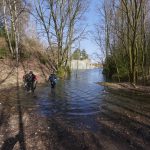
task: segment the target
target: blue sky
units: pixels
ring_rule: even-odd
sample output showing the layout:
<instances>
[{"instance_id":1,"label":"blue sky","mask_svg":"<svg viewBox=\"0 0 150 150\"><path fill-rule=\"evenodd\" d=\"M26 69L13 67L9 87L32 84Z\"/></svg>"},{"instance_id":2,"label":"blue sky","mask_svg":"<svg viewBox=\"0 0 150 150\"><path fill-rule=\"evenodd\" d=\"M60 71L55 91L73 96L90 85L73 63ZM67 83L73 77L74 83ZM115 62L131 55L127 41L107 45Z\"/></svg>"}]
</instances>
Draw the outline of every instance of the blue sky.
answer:
<instances>
[{"instance_id":1,"label":"blue sky","mask_svg":"<svg viewBox=\"0 0 150 150\"><path fill-rule=\"evenodd\" d=\"M95 24L98 22L99 18L99 17L96 11L97 10L97 6L100 5L100 1L102 0L91 0L90 3L89 8L85 15L86 18L85 23L85 24L89 25L87 26L87 30L89 30L91 34L89 36L88 34L88 39L85 39L81 41L81 49L85 49L89 55L92 55L94 53L100 53L100 51L93 38L93 35L95 31Z\"/></svg>"}]
</instances>

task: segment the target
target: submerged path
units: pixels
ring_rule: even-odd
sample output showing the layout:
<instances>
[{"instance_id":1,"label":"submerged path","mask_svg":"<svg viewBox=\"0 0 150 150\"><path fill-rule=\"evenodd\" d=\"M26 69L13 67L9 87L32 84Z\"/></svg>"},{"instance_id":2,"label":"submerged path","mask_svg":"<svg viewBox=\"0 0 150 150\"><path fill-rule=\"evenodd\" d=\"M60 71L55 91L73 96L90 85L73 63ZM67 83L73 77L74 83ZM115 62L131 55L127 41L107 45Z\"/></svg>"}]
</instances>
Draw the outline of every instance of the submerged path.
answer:
<instances>
[{"instance_id":1,"label":"submerged path","mask_svg":"<svg viewBox=\"0 0 150 150\"><path fill-rule=\"evenodd\" d=\"M0 98L0 149L5 150L16 150L20 149L27 150L101 150L148 150L150 147L150 98L126 95L119 93L114 93L108 92L106 88L95 83L104 81L101 70L96 69L94 70L90 70L74 72L71 77L72 78L63 81L59 80L55 89L51 90L49 86L47 85L42 86L37 89L34 95L25 93L21 88L19 94L19 98L17 101L17 95L12 89L6 93L1 93Z\"/></svg>"}]
</instances>

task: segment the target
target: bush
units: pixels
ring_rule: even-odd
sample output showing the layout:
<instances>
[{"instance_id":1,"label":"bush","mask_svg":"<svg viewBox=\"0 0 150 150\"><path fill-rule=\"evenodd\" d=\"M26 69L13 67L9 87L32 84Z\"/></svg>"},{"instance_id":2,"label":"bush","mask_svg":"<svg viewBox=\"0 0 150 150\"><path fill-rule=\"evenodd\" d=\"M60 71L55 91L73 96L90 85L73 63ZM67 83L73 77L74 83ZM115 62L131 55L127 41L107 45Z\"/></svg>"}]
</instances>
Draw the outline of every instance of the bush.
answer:
<instances>
[{"instance_id":1,"label":"bush","mask_svg":"<svg viewBox=\"0 0 150 150\"><path fill-rule=\"evenodd\" d=\"M31 53L27 51L21 51L20 54L20 58L23 59L29 59L31 57Z\"/></svg>"},{"instance_id":2,"label":"bush","mask_svg":"<svg viewBox=\"0 0 150 150\"><path fill-rule=\"evenodd\" d=\"M57 71L58 72L56 72L58 77L63 78L70 76L71 72L71 70L69 66L66 67L62 66L63 67L59 67Z\"/></svg>"},{"instance_id":3,"label":"bush","mask_svg":"<svg viewBox=\"0 0 150 150\"><path fill-rule=\"evenodd\" d=\"M118 55L114 57L113 55L108 57L107 58L105 61L105 63L103 69L103 73L106 77L107 81L109 79L116 81L120 80L121 81L127 81L129 80L128 73L128 61L123 61L123 58L119 55ZM118 72L117 70L118 68Z\"/></svg>"},{"instance_id":4,"label":"bush","mask_svg":"<svg viewBox=\"0 0 150 150\"><path fill-rule=\"evenodd\" d=\"M112 57L111 56L107 58L104 65L103 70L103 74L107 77L105 78L112 79L112 75L116 73L117 71L116 70L116 66L114 61Z\"/></svg>"},{"instance_id":5,"label":"bush","mask_svg":"<svg viewBox=\"0 0 150 150\"><path fill-rule=\"evenodd\" d=\"M48 61L46 56L40 53L38 53L38 58L40 62L40 63L45 65Z\"/></svg>"},{"instance_id":6,"label":"bush","mask_svg":"<svg viewBox=\"0 0 150 150\"><path fill-rule=\"evenodd\" d=\"M59 67L56 73L57 73L57 76L61 78L64 78L65 74L65 70L64 67Z\"/></svg>"}]
</instances>

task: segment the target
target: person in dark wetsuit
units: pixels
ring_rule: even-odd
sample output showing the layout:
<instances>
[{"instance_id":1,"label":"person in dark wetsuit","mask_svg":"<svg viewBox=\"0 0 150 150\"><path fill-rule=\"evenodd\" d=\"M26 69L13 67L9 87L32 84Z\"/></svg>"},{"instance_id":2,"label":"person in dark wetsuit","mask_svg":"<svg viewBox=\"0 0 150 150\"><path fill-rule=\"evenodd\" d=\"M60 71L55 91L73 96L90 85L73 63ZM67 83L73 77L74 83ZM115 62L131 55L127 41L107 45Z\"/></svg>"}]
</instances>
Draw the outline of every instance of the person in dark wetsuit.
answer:
<instances>
[{"instance_id":1,"label":"person in dark wetsuit","mask_svg":"<svg viewBox=\"0 0 150 150\"><path fill-rule=\"evenodd\" d=\"M24 85L26 87L27 91L30 91L30 89L33 93L36 87L37 81L36 74L35 76L31 70L30 72L23 77Z\"/></svg>"},{"instance_id":2,"label":"person in dark wetsuit","mask_svg":"<svg viewBox=\"0 0 150 150\"><path fill-rule=\"evenodd\" d=\"M49 76L49 80L51 84L51 88L54 88L55 87L57 78L55 74L54 73Z\"/></svg>"}]
</instances>

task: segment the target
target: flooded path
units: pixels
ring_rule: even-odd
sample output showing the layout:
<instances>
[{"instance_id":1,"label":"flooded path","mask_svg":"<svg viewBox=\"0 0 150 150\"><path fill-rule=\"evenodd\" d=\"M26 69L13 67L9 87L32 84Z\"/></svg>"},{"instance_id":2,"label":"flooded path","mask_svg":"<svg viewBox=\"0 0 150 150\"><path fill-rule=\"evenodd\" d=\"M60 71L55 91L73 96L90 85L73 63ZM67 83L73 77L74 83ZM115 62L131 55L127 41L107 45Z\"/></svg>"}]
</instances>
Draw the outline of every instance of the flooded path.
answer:
<instances>
[{"instance_id":1,"label":"flooded path","mask_svg":"<svg viewBox=\"0 0 150 150\"><path fill-rule=\"evenodd\" d=\"M106 150L148 150L150 146L150 99L136 96L124 95L117 93L113 94L103 87L95 83L104 81L101 70L96 69L92 70L81 71L76 74L76 71L72 74L71 78L63 81L59 80L55 89L51 90L50 86L47 85L38 87L34 95L25 93L21 88L19 94L18 96L14 91L10 91L6 93L1 93L0 98L0 149L5 150L17 149L28 150L101 150L99 149ZM19 100L16 99L19 95Z\"/></svg>"}]
</instances>

